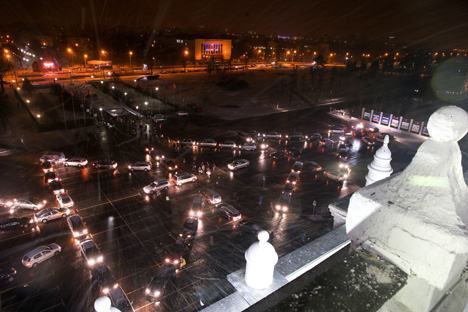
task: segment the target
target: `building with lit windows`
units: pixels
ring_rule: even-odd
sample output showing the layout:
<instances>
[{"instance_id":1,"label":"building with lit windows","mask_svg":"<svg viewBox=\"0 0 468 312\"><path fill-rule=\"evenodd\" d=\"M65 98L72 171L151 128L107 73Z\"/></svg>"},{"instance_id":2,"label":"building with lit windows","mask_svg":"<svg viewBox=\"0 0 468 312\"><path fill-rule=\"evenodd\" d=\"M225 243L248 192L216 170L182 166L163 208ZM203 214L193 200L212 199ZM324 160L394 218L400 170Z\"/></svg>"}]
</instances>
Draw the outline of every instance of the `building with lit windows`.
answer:
<instances>
[{"instance_id":1,"label":"building with lit windows","mask_svg":"<svg viewBox=\"0 0 468 312\"><path fill-rule=\"evenodd\" d=\"M195 60L201 61L206 60L220 60L218 61L227 60L231 60L231 52L232 40L220 39L195 39Z\"/></svg>"}]
</instances>

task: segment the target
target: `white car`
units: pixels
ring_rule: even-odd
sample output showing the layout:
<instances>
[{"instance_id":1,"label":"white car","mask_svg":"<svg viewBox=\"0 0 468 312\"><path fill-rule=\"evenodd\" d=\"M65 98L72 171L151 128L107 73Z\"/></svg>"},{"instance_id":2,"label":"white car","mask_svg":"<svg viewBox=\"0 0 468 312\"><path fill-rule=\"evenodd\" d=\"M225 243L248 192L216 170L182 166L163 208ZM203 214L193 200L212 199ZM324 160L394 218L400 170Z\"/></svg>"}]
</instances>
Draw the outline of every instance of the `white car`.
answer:
<instances>
[{"instance_id":1,"label":"white car","mask_svg":"<svg viewBox=\"0 0 468 312\"><path fill-rule=\"evenodd\" d=\"M198 178L194 175L190 173L184 172L176 174L172 176L172 178L175 184L179 186L183 184L191 182L195 182L197 179Z\"/></svg>"},{"instance_id":2,"label":"white car","mask_svg":"<svg viewBox=\"0 0 468 312\"><path fill-rule=\"evenodd\" d=\"M182 147L183 145L192 146L196 144L197 143L193 140L188 138L189 139L184 139L179 142L179 143Z\"/></svg>"},{"instance_id":3,"label":"white car","mask_svg":"<svg viewBox=\"0 0 468 312\"><path fill-rule=\"evenodd\" d=\"M93 240L90 238L86 238L88 239L81 240L79 245L82 253L89 266L92 267L98 264L103 263L103 257Z\"/></svg>"},{"instance_id":4,"label":"white car","mask_svg":"<svg viewBox=\"0 0 468 312\"><path fill-rule=\"evenodd\" d=\"M324 172L324 176L329 179L331 180L338 181L343 181L347 179L349 174L337 171L329 171L325 170Z\"/></svg>"},{"instance_id":5,"label":"white car","mask_svg":"<svg viewBox=\"0 0 468 312\"><path fill-rule=\"evenodd\" d=\"M158 114L156 115L152 118L154 122L162 122L166 120L165 116L161 114Z\"/></svg>"},{"instance_id":6,"label":"white car","mask_svg":"<svg viewBox=\"0 0 468 312\"><path fill-rule=\"evenodd\" d=\"M280 134L276 132L271 132L269 133L264 135L264 137L268 138L269 139L281 139L281 134Z\"/></svg>"},{"instance_id":7,"label":"white car","mask_svg":"<svg viewBox=\"0 0 468 312\"><path fill-rule=\"evenodd\" d=\"M188 113L184 111L179 111L175 114L180 117L181 116L188 116Z\"/></svg>"},{"instance_id":8,"label":"white car","mask_svg":"<svg viewBox=\"0 0 468 312\"><path fill-rule=\"evenodd\" d=\"M297 183L299 179L299 174L296 172L291 172L288 177L286 181L286 183L290 183L297 184Z\"/></svg>"},{"instance_id":9,"label":"white car","mask_svg":"<svg viewBox=\"0 0 468 312\"><path fill-rule=\"evenodd\" d=\"M163 189L165 190L169 188L170 184L170 183L167 179L163 179L161 180L155 181L148 185L143 188L143 191L147 194L151 194L155 192Z\"/></svg>"},{"instance_id":10,"label":"white car","mask_svg":"<svg viewBox=\"0 0 468 312\"><path fill-rule=\"evenodd\" d=\"M7 202L6 205L9 207L13 207L16 209L30 209L35 211L38 210L42 209L46 202L45 200L40 200L36 198L32 197L33 198L25 199L15 199L11 202Z\"/></svg>"},{"instance_id":11,"label":"white car","mask_svg":"<svg viewBox=\"0 0 468 312\"><path fill-rule=\"evenodd\" d=\"M228 148L235 149L237 146L235 142L233 141L224 141L226 142L219 143L219 147L222 148Z\"/></svg>"},{"instance_id":12,"label":"white car","mask_svg":"<svg viewBox=\"0 0 468 312\"><path fill-rule=\"evenodd\" d=\"M254 151L258 148L257 147L256 143L252 142L248 142L244 144L241 147L242 150L249 151Z\"/></svg>"},{"instance_id":13,"label":"white car","mask_svg":"<svg viewBox=\"0 0 468 312\"><path fill-rule=\"evenodd\" d=\"M74 203L70 196L66 193L56 194L56 198L61 208L70 208L74 206Z\"/></svg>"},{"instance_id":14,"label":"white car","mask_svg":"<svg viewBox=\"0 0 468 312\"><path fill-rule=\"evenodd\" d=\"M248 160L244 159L239 159L234 161L227 165L229 169L234 171L239 169L248 167L250 163Z\"/></svg>"},{"instance_id":15,"label":"white car","mask_svg":"<svg viewBox=\"0 0 468 312\"><path fill-rule=\"evenodd\" d=\"M59 254L62 248L57 244L53 243L46 246L40 246L28 252L22 259L22 263L26 268L36 267L40 263L50 258Z\"/></svg>"},{"instance_id":16,"label":"white car","mask_svg":"<svg viewBox=\"0 0 468 312\"><path fill-rule=\"evenodd\" d=\"M128 168L132 171L146 171L146 172L151 170L152 166L152 165L150 162L146 161L141 161L143 162L138 162L134 164L129 166Z\"/></svg>"},{"instance_id":17,"label":"white car","mask_svg":"<svg viewBox=\"0 0 468 312\"><path fill-rule=\"evenodd\" d=\"M85 158L73 158L65 160L64 165L65 166L83 167L84 167L88 164L88 160Z\"/></svg>"},{"instance_id":18,"label":"white car","mask_svg":"<svg viewBox=\"0 0 468 312\"><path fill-rule=\"evenodd\" d=\"M70 214L70 210L66 208L46 208L34 214L34 220L37 224L39 222L46 223L53 220L68 217L66 216Z\"/></svg>"},{"instance_id":19,"label":"white car","mask_svg":"<svg viewBox=\"0 0 468 312\"><path fill-rule=\"evenodd\" d=\"M199 146L204 147L216 147L217 145L216 141L215 141L212 139L204 139L206 140L202 140L199 144Z\"/></svg>"}]
</instances>

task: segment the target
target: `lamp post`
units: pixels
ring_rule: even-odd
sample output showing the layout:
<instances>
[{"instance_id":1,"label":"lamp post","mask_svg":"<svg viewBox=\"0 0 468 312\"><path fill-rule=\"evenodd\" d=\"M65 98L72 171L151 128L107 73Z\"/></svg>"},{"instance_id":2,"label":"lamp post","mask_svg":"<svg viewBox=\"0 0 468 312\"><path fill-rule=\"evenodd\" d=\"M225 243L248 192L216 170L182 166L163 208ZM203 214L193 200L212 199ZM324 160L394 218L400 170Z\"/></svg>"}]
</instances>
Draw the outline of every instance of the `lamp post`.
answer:
<instances>
[{"instance_id":1,"label":"lamp post","mask_svg":"<svg viewBox=\"0 0 468 312\"><path fill-rule=\"evenodd\" d=\"M185 50L184 53L184 73L186 70L186 58L188 54L188 50Z\"/></svg>"},{"instance_id":2,"label":"lamp post","mask_svg":"<svg viewBox=\"0 0 468 312\"><path fill-rule=\"evenodd\" d=\"M103 57L106 53L106 51L105 50L101 50L100 59L101 60L102 60L101 55Z\"/></svg>"},{"instance_id":3,"label":"lamp post","mask_svg":"<svg viewBox=\"0 0 468 312\"><path fill-rule=\"evenodd\" d=\"M289 58L290 51L288 49L287 54L287 61Z\"/></svg>"},{"instance_id":4,"label":"lamp post","mask_svg":"<svg viewBox=\"0 0 468 312\"><path fill-rule=\"evenodd\" d=\"M73 50L70 48L68 48L68 51L71 55L71 61L70 68L73 64L73 56L74 58Z\"/></svg>"},{"instance_id":5,"label":"lamp post","mask_svg":"<svg viewBox=\"0 0 468 312\"><path fill-rule=\"evenodd\" d=\"M87 65L87 61L88 55L86 54L84 54L84 66L86 69Z\"/></svg>"},{"instance_id":6,"label":"lamp post","mask_svg":"<svg viewBox=\"0 0 468 312\"><path fill-rule=\"evenodd\" d=\"M259 48L257 55L257 65L259 62L259 56L261 52L261 51Z\"/></svg>"},{"instance_id":7,"label":"lamp post","mask_svg":"<svg viewBox=\"0 0 468 312\"><path fill-rule=\"evenodd\" d=\"M132 58L133 53L131 50L129 53L130 67L132 71L133 74L132 62L131 60Z\"/></svg>"}]
</instances>

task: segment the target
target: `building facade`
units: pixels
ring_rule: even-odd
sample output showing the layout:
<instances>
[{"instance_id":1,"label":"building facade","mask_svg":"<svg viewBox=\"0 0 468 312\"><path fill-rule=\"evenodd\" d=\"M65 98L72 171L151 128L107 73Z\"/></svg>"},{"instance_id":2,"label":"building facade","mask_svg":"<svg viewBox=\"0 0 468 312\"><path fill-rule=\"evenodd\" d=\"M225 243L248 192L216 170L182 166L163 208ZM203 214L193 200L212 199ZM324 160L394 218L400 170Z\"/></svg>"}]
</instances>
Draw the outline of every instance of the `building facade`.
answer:
<instances>
[{"instance_id":1,"label":"building facade","mask_svg":"<svg viewBox=\"0 0 468 312\"><path fill-rule=\"evenodd\" d=\"M231 58L231 54L232 40L222 39L195 39L195 60L199 61L208 60L219 60L217 61L230 60Z\"/></svg>"}]
</instances>

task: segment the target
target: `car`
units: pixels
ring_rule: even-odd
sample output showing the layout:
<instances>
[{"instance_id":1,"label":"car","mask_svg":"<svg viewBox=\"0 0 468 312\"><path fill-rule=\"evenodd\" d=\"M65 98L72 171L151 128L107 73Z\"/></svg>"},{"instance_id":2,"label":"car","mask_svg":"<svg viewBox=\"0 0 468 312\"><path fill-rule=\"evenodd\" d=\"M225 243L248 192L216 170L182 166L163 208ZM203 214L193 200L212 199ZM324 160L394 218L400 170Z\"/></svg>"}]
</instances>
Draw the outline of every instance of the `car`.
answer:
<instances>
[{"instance_id":1,"label":"car","mask_svg":"<svg viewBox=\"0 0 468 312\"><path fill-rule=\"evenodd\" d=\"M0 268L0 285L4 285L14 280L17 274L17 271L13 268Z\"/></svg>"},{"instance_id":2,"label":"car","mask_svg":"<svg viewBox=\"0 0 468 312\"><path fill-rule=\"evenodd\" d=\"M249 151L254 151L258 148L257 147L256 143L252 142L248 142L244 143L241 147L242 150Z\"/></svg>"},{"instance_id":3,"label":"car","mask_svg":"<svg viewBox=\"0 0 468 312\"><path fill-rule=\"evenodd\" d=\"M242 131L238 131L237 134L243 141L248 142L253 142L259 135L256 131L252 131L246 132Z\"/></svg>"},{"instance_id":4,"label":"car","mask_svg":"<svg viewBox=\"0 0 468 312\"><path fill-rule=\"evenodd\" d=\"M198 218L194 217L190 217L186 219L182 228L180 232L179 237L190 239L195 237L198 227Z\"/></svg>"},{"instance_id":5,"label":"car","mask_svg":"<svg viewBox=\"0 0 468 312\"><path fill-rule=\"evenodd\" d=\"M69 159L65 160L64 165L65 166L83 167L84 167L88 164L88 160L85 158L81 158L76 157Z\"/></svg>"},{"instance_id":6,"label":"car","mask_svg":"<svg viewBox=\"0 0 468 312\"><path fill-rule=\"evenodd\" d=\"M279 213L284 213L288 212L290 208L290 204L292 196L292 194L288 192L282 192L277 202L274 207L275 211Z\"/></svg>"},{"instance_id":7,"label":"car","mask_svg":"<svg viewBox=\"0 0 468 312\"><path fill-rule=\"evenodd\" d=\"M322 166L317 163L313 161L305 161L303 170L306 171L313 171L313 172L317 171L321 171L323 169Z\"/></svg>"},{"instance_id":8,"label":"car","mask_svg":"<svg viewBox=\"0 0 468 312\"><path fill-rule=\"evenodd\" d=\"M344 134L346 132L347 126L342 124L340 124L336 125L332 126L332 127L329 131L329 133L337 133Z\"/></svg>"},{"instance_id":9,"label":"car","mask_svg":"<svg viewBox=\"0 0 468 312\"><path fill-rule=\"evenodd\" d=\"M19 218L8 218L0 220L0 233L5 233L11 231L18 231L23 230L31 226L32 223L34 223L34 220L30 218L26 217L23 217Z\"/></svg>"},{"instance_id":10,"label":"car","mask_svg":"<svg viewBox=\"0 0 468 312\"><path fill-rule=\"evenodd\" d=\"M291 172L288 177L286 181L286 183L290 183L297 184L297 183L299 179L299 174L296 172Z\"/></svg>"},{"instance_id":11,"label":"car","mask_svg":"<svg viewBox=\"0 0 468 312\"><path fill-rule=\"evenodd\" d=\"M172 160L168 159L163 159L162 161L162 165L164 166L167 171L173 171L177 170L178 167Z\"/></svg>"},{"instance_id":12,"label":"car","mask_svg":"<svg viewBox=\"0 0 468 312\"><path fill-rule=\"evenodd\" d=\"M200 141L198 145L202 147L215 147L217 146L217 142L215 140L211 139L205 139L201 141Z\"/></svg>"},{"instance_id":13,"label":"car","mask_svg":"<svg viewBox=\"0 0 468 312\"><path fill-rule=\"evenodd\" d=\"M152 119L153 121L157 123L160 122L164 122L166 119L164 115L160 114L156 114Z\"/></svg>"},{"instance_id":14,"label":"car","mask_svg":"<svg viewBox=\"0 0 468 312\"><path fill-rule=\"evenodd\" d=\"M304 165L303 166L303 162L297 161L293 164L293 166L291 170L292 172L296 172L296 173L300 174L302 170Z\"/></svg>"},{"instance_id":15,"label":"car","mask_svg":"<svg viewBox=\"0 0 468 312\"><path fill-rule=\"evenodd\" d=\"M365 128L365 132L369 134L374 133L378 133L380 131L378 127L367 127L369 128Z\"/></svg>"},{"instance_id":16,"label":"car","mask_svg":"<svg viewBox=\"0 0 468 312\"><path fill-rule=\"evenodd\" d=\"M147 148L147 151L152 158L158 162L165 158L165 157L161 152L156 149L152 148Z\"/></svg>"},{"instance_id":17,"label":"car","mask_svg":"<svg viewBox=\"0 0 468 312\"><path fill-rule=\"evenodd\" d=\"M147 194L151 194L158 191L163 190L163 189L166 190L169 188L170 184L170 182L166 179L160 179L162 180L155 181L148 185L143 188L143 191Z\"/></svg>"},{"instance_id":18,"label":"car","mask_svg":"<svg viewBox=\"0 0 468 312\"><path fill-rule=\"evenodd\" d=\"M55 195L66 192L65 191L65 189L63 187L61 182L59 181L53 181L49 183L49 190L53 192L54 194Z\"/></svg>"},{"instance_id":19,"label":"car","mask_svg":"<svg viewBox=\"0 0 468 312\"><path fill-rule=\"evenodd\" d=\"M334 147L332 146L336 143L333 140L326 138L324 139L319 140L319 145L321 145L325 147Z\"/></svg>"},{"instance_id":20,"label":"car","mask_svg":"<svg viewBox=\"0 0 468 312\"><path fill-rule=\"evenodd\" d=\"M288 155L291 157L298 158L300 157L302 153L302 149L295 147L288 147L287 150Z\"/></svg>"},{"instance_id":21,"label":"car","mask_svg":"<svg viewBox=\"0 0 468 312\"><path fill-rule=\"evenodd\" d=\"M196 142L193 140L189 138L185 138L187 139L183 139L179 142L180 146L192 146L196 145Z\"/></svg>"},{"instance_id":22,"label":"car","mask_svg":"<svg viewBox=\"0 0 468 312\"><path fill-rule=\"evenodd\" d=\"M244 159L238 159L228 164L228 168L233 171L243 168L249 167L250 163L248 160Z\"/></svg>"},{"instance_id":23,"label":"car","mask_svg":"<svg viewBox=\"0 0 468 312\"><path fill-rule=\"evenodd\" d=\"M212 189L205 189L201 191L201 194L212 204L216 204L221 202L222 200L222 198L220 194Z\"/></svg>"},{"instance_id":24,"label":"car","mask_svg":"<svg viewBox=\"0 0 468 312\"><path fill-rule=\"evenodd\" d=\"M219 142L219 147L222 148L228 148L235 149L237 146L235 142L233 141L225 141L220 143Z\"/></svg>"},{"instance_id":25,"label":"car","mask_svg":"<svg viewBox=\"0 0 468 312\"><path fill-rule=\"evenodd\" d=\"M194 217L195 216L200 217L203 215L203 211L205 206L205 199L202 194L195 196L193 201L192 204L191 210L189 211L189 215Z\"/></svg>"},{"instance_id":26,"label":"car","mask_svg":"<svg viewBox=\"0 0 468 312\"><path fill-rule=\"evenodd\" d=\"M265 137L269 139L281 139L282 135L277 132L271 132L267 134L264 134L264 138Z\"/></svg>"},{"instance_id":27,"label":"car","mask_svg":"<svg viewBox=\"0 0 468 312\"><path fill-rule=\"evenodd\" d=\"M188 113L184 111L179 111L175 114L180 117L183 116L188 116Z\"/></svg>"},{"instance_id":28,"label":"car","mask_svg":"<svg viewBox=\"0 0 468 312\"><path fill-rule=\"evenodd\" d=\"M219 204L217 207L220 211L224 218L230 221L236 221L241 219L242 218L242 214L234 207L231 205L223 203L224 204Z\"/></svg>"},{"instance_id":29,"label":"car","mask_svg":"<svg viewBox=\"0 0 468 312\"><path fill-rule=\"evenodd\" d=\"M88 231L82 219L79 215L75 214L74 214L67 217L67 223L70 230L74 238L80 238L84 237L88 235Z\"/></svg>"},{"instance_id":30,"label":"car","mask_svg":"<svg viewBox=\"0 0 468 312\"><path fill-rule=\"evenodd\" d=\"M322 135L319 133L313 133L310 135L306 136L306 140L307 139L312 142L317 142L322 139Z\"/></svg>"},{"instance_id":31,"label":"car","mask_svg":"<svg viewBox=\"0 0 468 312\"><path fill-rule=\"evenodd\" d=\"M299 141L303 140L303 133L299 132L294 132L296 133L291 133L291 134L286 136L286 139L292 141Z\"/></svg>"},{"instance_id":32,"label":"car","mask_svg":"<svg viewBox=\"0 0 468 312\"><path fill-rule=\"evenodd\" d=\"M53 243L44 246L40 246L30 251L22 257L22 263L25 267L29 268L33 268L37 267L37 265L54 256L57 256L61 251L61 247L57 244Z\"/></svg>"},{"instance_id":33,"label":"car","mask_svg":"<svg viewBox=\"0 0 468 312\"><path fill-rule=\"evenodd\" d=\"M348 173L337 171L325 170L323 173L325 177L331 180L336 181L344 181L347 179L348 175Z\"/></svg>"},{"instance_id":34,"label":"car","mask_svg":"<svg viewBox=\"0 0 468 312\"><path fill-rule=\"evenodd\" d=\"M46 174L45 172L44 178L46 183L48 184L53 181L58 181L60 180L58 176L57 176L55 172L47 172Z\"/></svg>"},{"instance_id":35,"label":"car","mask_svg":"<svg viewBox=\"0 0 468 312\"><path fill-rule=\"evenodd\" d=\"M45 173L49 173L54 171L54 167L53 167L51 162L46 161L41 164L43 172Z\"/></svg>"},{"instance_id":36,"label":"car","mask_svg":"<svg viewBox=\"0 0 468 312\"><path fill-rule=\"evenodd\" d=\"M267 139L263 137L261 137L257 139L256 142L260 147L262 149L267 149L269 147Z\"/></svg>"},{"instance_id":37,"label":"car","mask_svg":"<svg viewBox=\"0 0 468 312\"><path fill-rule=\"evenodd\" d=\"M117 168L118 165L116 161L110 160L103 160L96 162L93 164L94 168L99 169L113 169Z\"/></svg>"},{"instance_id":38,"label":"car","mask_svg":"<svg viewBox=\"0 0 468 312\"><path fill-rule=\"evenodd\" d=\"M145 161L141 161L129 166L128 168L133 172L134 171L144 171L146 172L151 170L152 166L151 162Z\"/></svg>"},{"instance_id":39,"label":"car","mask_svg":"<svg viewBox=\"0 0 468 312\"><path fill-rule=\"evenodd\" d=\"M91 273L93 278L96 282L96 283L99 287L102 294L107 295L113 290L117 289L119 286L119 284L111 273L109 269L106 265L102 265L100 266L92 267L91 269Z\"/></svg>"},{"instance_id":40,"label":"car","mask_svg":"<svg viewBox=\"0 0 468 312\"><path fill-rule=\"evenodd\" d=\"M262 229L261 227L252 221L248 220L240 220L235 226L234 228L242 232L250 234L258 234Z\"/></svg>"},{"instance_id":41,"label":"car","mask_svg":"<svg viewBox=\"0 0 468 312\"><path fill-rule=\"evenodd\" d=\"M103 257L93 240L90 238L86 238L88 239L84 239L79 242L79 246L81 250L81 252L87 263L90 267L98 266L103 263Z\"/></svg>"},{"instance_id":42,"label":"car","mask_svg":"<svg viewBox=\"0 0 468 312\"><path fill-rule=\"evenodd\" d=\"M174 174L172 178L174 182L177 186L181 186L183 184L191 182L195 182L197 179L198 178L194 175L190 173L184 172Z\"/></svg>"},{"instance_id":43,"label":"car","mask_svg":"<svg viewBox=\"0 0 468 312\"><path fill-rule=\"evenodd\" d=\"M41 163L48 162L55 164L56 163L63 163L65 160L65 156L63 152L55 152L51 151L46 153L40 158L40 161Z\"/></svg>"},{"instance_id":44,"label":"car","mask_svg":"<svg viewBox=\"0 0 468 312\"><path fill-rule=\"evenodd\" d=\"M375 144L375 140L372 138L368 136L363 136L365 137L362 137L361 141L365 144L366 144L368 148L370 148L374 146Z\"/></svg>"},{"instance_id":45,"label":"car","mask_svg":"<svg viewBox=\"0 0 468 312\"><path fill-rule=\"evenodd\" d=\"M286 183L284 187L282 192L287 192L285 193L293 194L295 190L296 184L291 182L287 183Z\"/></svg>"},{"instance_id":46,"label":"car","mask_svg":"<svg viewBox=\"0 0 468 312\"><path fill-rule=\"evenodd\" d=\"M384 141L385 136L388 135L390 141L395 140L395 137L392 135L388 133L384 133L382 132L375 136L375 140L378 142L382 144Z\"/></svg>"},{"instance_id":47,"label":"car","mask_svg":"<svg viewBox=\"0 0 468 312\"><path fill-rule=\"evenodd\" d=\"M28 209L36 211L42 209L46 202L46 200L41 200L35 197L30 197L26 199L14 199L11 206L16 209Z\"/></svg>"},{"instance_id":48,"label":"car","mask_svg":"<svg viewBox=\"0 0 468 312\"><path fill-rule=\"evenodd\" d=\"M183 257L187 250L188 245L186 239L182 238L179 237L174 244L170 245L166 254L165 259L165 264L170 264L174 265L177 270L181 268L183 264L183 260L182 262Z\"/></svg>"},{"instance_id":49,"label":"car","mask_svg":"<svg viewBox=\"0 0 468 312\"><path fill-rule=\"evenodd\" d=\"M68 193L61 193L56 195L56 199L59 204L61 208L70 208L74 206L74 203Z\"/></svg>"},{"instance_id":50,"label":"car","mask_svg":"<svg viewBox=\"0 0 468 312\"><path fill-rule=\"evenodd\" d=\"M70 210L66 208L46 208L34 214L34 220L37 224L39 222L46 223L53 220L63 218L70 214Z\"/></svg>"},{"instance_id":51,"label":"car","mask_svg":"<svg viewBox=\"0 0 468 312\"><path fill-rule=\"evenodd\" d=\"M349 157L350 156L348 150L346 149L341 149L343 150L339 150L338 154L338 158L340 159L347 160Z\"/></svg>"},{"instance_id":52,"label":"car","mask_svg":"<svg viewBox=\"0 0 468 312\"><path fill-rule=\"evenodd\" d=\"M177 272L177 268L174 264L170 263L164 263L158 270L148 285L145 290L146 296L146 300L159 304L161 301L169 291L168 289L175 277Z\"/></svg>"},{"instance_id":53,"label":"car","mask_svg":"<svg viewBox=\"0 0 468 312\"><path fill-rule=\"evenodd\" d=\"M283 150L281 150L276 152L275 152L270 155L271 158L275 160L279 160L288 158L288 154Z\"/></svg>"}]
</instances>

